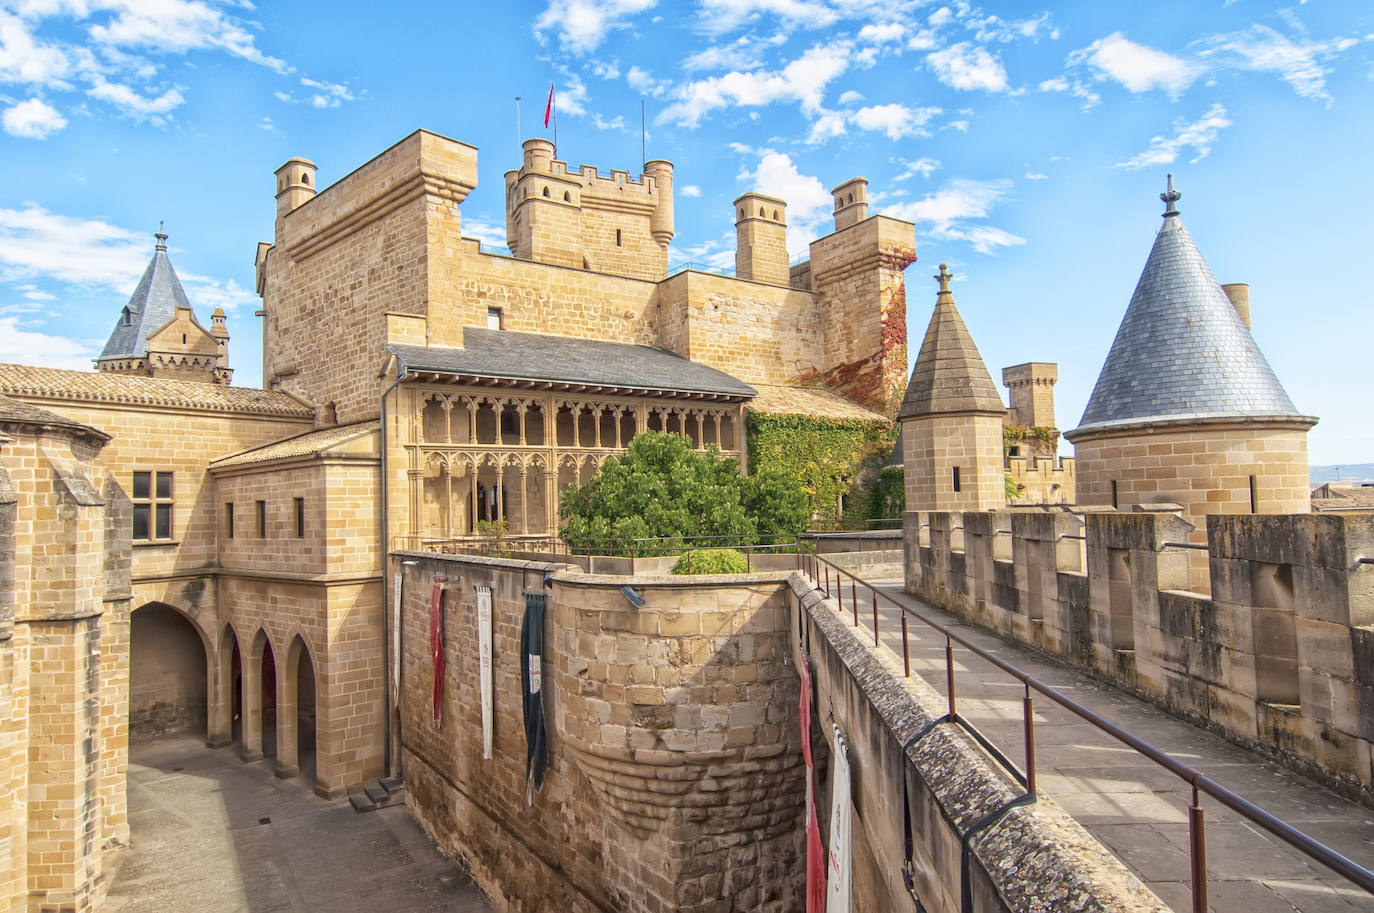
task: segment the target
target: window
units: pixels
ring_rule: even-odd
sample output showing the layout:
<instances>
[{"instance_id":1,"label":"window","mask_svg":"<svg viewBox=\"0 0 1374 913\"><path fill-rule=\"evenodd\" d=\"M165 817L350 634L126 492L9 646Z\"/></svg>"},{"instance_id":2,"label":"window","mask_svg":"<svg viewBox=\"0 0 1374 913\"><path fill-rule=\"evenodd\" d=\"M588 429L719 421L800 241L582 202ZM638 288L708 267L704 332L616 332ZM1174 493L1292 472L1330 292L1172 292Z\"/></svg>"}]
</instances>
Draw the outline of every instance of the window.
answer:
<instances>
[{"instance_id":1,"label":"window","mask_svg":"<svg viewBox=\"0 0 1374 913\"><path fill-rule=\"evenodd\" d=\"M489 307L487 310L487 329L496 330L502 329L502 310L498 307Z\"/></svg>"},{"instance_id":2,"label":"window","mask_svg":"<svg viewBox=\"0 0 1374 913\"><path fill-rule=\"evenodd\" d=\"M305 503L304 498L294 498L295 534L297 538L303 538L305 534Z\"/></svg>"},{"instance_id":3,"label":"window","mask_svg":"<svg viewBox=\"0 0 1374 913\"><path fill-rule=\"evenodd\" d=\"M1115 508L1119 507L1118 500L1118 483L1114 480L1110 482L1111 506Z\"/></svg>"},{"instance_id":4,"label":"window","mask_svg":"<svg viewBox=\"0 0 1374 913\"><path fill-rule=\"evenodd\" d=\"M622 246L622 230L617 227L615 234L616 242L616 246Z\"/></svg>"},{"instance_id":5,"label":"window","mask_svg":"<svg viewBox=\"0 0 1374 913\"><path fill-rule=\"evenodd\" d=\"M266 502L262 500L255 501L256 507L257 533L260 538L265 538L266 534Z\"/></svg>"},{"instance_id":6,"label":"window","mask_svg":"<svg viewBox=\"0 0 1374 913\"><path fill-rule=\"evenodd\" d=\"M956 466L952 470L952 481L953 491L957 492L961 492L961 476L960 467Z\"/></svg>"},{"instance_id":7,"label":"window","mask_svg":"<svg viewBox=\"0 0 1374 913\"><path fill-rule=\"evenodd\" d=\"M1249 478L1250 509L1252 514L1258 513L1257 484L1257 477L1252 474Z\"/></svg>"},{"instance_id":8,"label":"window","mask_svg":"<svg viewBox=\"0 0 1374 913\"><path fill-rule=\"evenodd\" d=\"M132 538L136 541L172 540L173 476L172 472L134 472L133 477L133 525Z\"/></svg>"},{"instance_id":9,"label":"window","mask_svg":"<svg viewBox=\"0 0 1374 913\"><path fill-rule=\"evenodd\" d=\"M234 506L232 502L224 504L225 510L225 526L226 538L231 539L235 537L234 518Z\"/></svg>"}]
</instances>

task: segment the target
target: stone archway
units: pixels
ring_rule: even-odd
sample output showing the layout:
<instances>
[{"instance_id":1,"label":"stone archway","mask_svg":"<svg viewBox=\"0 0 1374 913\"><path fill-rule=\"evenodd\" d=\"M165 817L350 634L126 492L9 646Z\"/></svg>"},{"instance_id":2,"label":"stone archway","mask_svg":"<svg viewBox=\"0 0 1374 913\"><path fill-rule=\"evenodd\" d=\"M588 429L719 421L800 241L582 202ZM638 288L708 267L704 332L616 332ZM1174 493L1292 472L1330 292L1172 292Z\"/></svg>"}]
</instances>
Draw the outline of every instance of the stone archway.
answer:
<instances>
[{"instance_id":1,"label":"stone archway","mask_svg":"<svg viewBox=\"0 0 1374 913\"><path fill-rule=\"evenodd\" d=\"M260 627L242 664L242 756L245 761L256 761L266 756L275 756L276 740L277 672L274 651L266 630Z\"/></svg>"},{"instance_id":2,"label":"stone archway","mask_svg":"<svg viewBox=\"0 0 1374 913\"><path fill-rule=\"evenodd\" d=\"M276 776L284 778L293 777L305 772L313 780L315 769L316 714L316 683L314 663L308 647L301 635L296 635L289 647L285 663L278 677L277 732L276 748L277 764Z\"/></svg>"},{"instance_id":3,"label":"stone archway","mask_svg":"<svg viewBox=\"0 0 1374 913\"><path fill-rule=\"evenodd\" d=\"M193 732L200 736L206 736L208 713L207 691L210 650L203 633L193 619L175 607L165 603L153 602L141 606L132 613L130 625L129 741L142 741L179 732Z\"/></svg>"},{"instance_id":4,"label":"stone archway","mask_svg":"<svg viewBox=\"0 0 1374 913\"><path fill-rule=\"evenodd\" d=\"M214 667L210 673L210 722L206 745L212 748L219 748L242 740L242 658L237 636L232 624L226 623L220 634Z\"/></svg>"}]
</instances>

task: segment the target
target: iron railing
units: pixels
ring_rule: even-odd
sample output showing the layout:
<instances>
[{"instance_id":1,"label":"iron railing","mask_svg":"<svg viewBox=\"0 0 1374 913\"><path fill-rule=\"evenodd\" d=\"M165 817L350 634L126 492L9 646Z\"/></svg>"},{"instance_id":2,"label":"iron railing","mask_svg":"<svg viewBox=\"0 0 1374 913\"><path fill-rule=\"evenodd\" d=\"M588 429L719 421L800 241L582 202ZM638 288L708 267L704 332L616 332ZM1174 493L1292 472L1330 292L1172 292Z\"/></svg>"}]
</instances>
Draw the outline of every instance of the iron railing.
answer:
<instances>
[{"instance_id":1,"label":"iron railing","mask_svg":"<svg viewBox=\"0 0 1374 913\"><path fill-rule=\"evenodd\" d=\"M808 575L827 598L835 598L842 615L845 610L845 578L848 578L849 608L855 627L861 627L859 589L864 589L864 602L871 602L872 630L875 647L880 643L880 598L899 611L904 677L910 678L909 617L944 636L947 714L940 721L960 725L1027 790L1023 799L1036 795L1036 754L1033 691L1052 701L1179 778L1191 787L1191 801L1188 810L1192 913L1208 913L1205 818L1200 798L1205 794L1370 894L1374 894L1374 872L1356 863L1219 784L1201 772L1082 705L1009 662L967 640L947 626L894 599L863 580L817 554L797 554L796 569ZM958 712L954 649L957 644L1023 684L1024 771L1017 768L1007 755Z\"/></svg>"},{"instance_id":2,"label":"iron railing","mask_svg":"<svg viewBox=\"0 0 1374 913\"><path fill-rule=\"evenodd\" d=\"M506 558L529 554L630 559L632 575L636 559L677 556L689 551L737 551L744 554L747 566L752 572L755 556L759 554L790 554L810 549L796 535L751 536L681 536L626 539L610 538L579 538L568 541L558 537L485 537L435 538L411 536L393 537L392 551L413 551Z\"/></svg>"}]
</instances>

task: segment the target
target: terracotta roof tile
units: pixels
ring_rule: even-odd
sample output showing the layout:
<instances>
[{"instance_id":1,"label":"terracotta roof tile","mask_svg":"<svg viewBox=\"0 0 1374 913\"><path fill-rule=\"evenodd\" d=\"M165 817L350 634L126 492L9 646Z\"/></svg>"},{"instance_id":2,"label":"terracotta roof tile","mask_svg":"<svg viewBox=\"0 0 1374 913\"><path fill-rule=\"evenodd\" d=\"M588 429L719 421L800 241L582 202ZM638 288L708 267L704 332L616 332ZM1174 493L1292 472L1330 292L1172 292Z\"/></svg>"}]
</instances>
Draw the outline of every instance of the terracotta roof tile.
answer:
<instances>
[{"instance_id":1,"label":"terracotta roof tile","mask_svg":"<svg viewBox=\"0 0 1374 913\"><path fill-rule=\"evenodd\" d=\"M294 456L302 456L320 452L358 437L377 431L381 425L377 420L363 422L312 431L266 444L212 461L211 466L217 468L257 463Z\"/></svg>"},{"instance_id":2,"label":"terracotta roof tile","mask_svg":"<svg viewBox=\"0 0 1374 913\"><path fill-rule=\"evenodd\" d=\"M109 435L91 426L78 422L41 408L4 396L0 394L0 424L9 423L63 427L109 440Z\"/></svg>"},{"instance_id":3,"label":"terracotta roof tile","mask_svg":"<svg viewBox=\"0 0 1374 913\"><path fill-rule=\"evenodd\" d=\"M90 372L0 363L0 394L82 402L101 402L172 407L305 418L313 417L313 410L285 393L254 388L97 372Z\"/></svg>"},{"instance_id":4,"label":"terracotta roof tile","mask_svg":"<svg viewBox=\"0 0 1374 913\"><path fill-rule=\"evenodd\" d=\"M889 419L884 415L861 406L837 394L822 388L753 383L758 395L746 406L752 411L774 414L792 414L831 419L839 421L864 421L888 423Z\"/></svg>"}]
</instances>

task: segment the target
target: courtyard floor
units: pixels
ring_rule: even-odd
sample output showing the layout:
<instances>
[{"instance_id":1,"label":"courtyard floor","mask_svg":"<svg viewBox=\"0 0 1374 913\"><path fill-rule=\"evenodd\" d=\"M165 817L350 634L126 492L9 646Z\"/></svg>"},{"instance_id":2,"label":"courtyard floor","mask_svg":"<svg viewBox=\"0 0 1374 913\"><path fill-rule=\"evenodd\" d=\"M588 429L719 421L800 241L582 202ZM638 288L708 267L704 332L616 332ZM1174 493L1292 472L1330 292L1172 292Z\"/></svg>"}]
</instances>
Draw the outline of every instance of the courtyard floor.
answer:
<instances>
[{"instance_id":1,"label":"courtyard floor","mask_svg":"<svg viewBox=\"0 0 1374 913\"><path fill-rule=\"evenodd\" d=\"M106 856L112 868L109 913L160 913L195 910L199 913L368 913L384 909L413 913L489 913L491 908L464 872L443 857L401 805L357 815L346 799L330 801L314 796L306 777L276 780L268 762L243 764L230 748L211 750L192 737L172 737L132 746L128 790L133 847Z\"/></svg>"}]
</instances>

